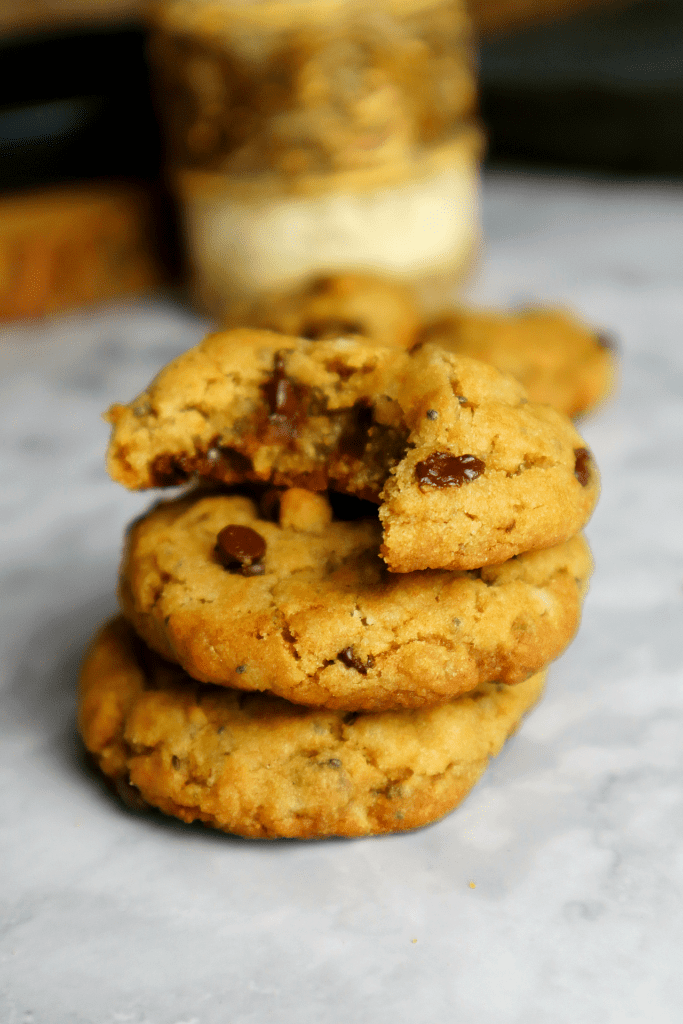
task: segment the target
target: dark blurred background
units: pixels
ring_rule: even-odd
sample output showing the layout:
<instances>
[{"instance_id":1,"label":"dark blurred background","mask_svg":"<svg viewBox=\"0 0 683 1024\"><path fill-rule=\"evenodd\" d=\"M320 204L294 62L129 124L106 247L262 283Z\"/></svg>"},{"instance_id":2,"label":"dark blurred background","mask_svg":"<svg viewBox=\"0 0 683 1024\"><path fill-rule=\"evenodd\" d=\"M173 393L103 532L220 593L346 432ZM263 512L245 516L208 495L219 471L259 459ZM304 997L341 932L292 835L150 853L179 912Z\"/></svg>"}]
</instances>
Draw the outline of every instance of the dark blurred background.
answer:
<instances>
[{"instance_id":1,"label":"dark blurred background","mask_svg":"<svg viewBox=\"0 0 683 1024\"><path fill-rule=\"evenodd\" d=\"M636 174L680 175L683 171L683 0L642 0L634 3L597 5L569 16L569 11L553 22L523 26L509 24L496 35L495 25L488 25L489 37L483 40L480 52L482 117L489 131L489 162L522 162Z\"/></svg>"},{"instance_id":2,"label":"dark blurred background","mask_svg":"<svg viewBox=\"0 0 683 1024\"><path fill-rule=\"evenodd\" d=\"M488 163L532 163L635 174L679 175L683 170L683 0L472 0L471 11L481 39L479 52L482 119L489 133ZM158 175L161 147L150 98L143 31L132 0L93 1L89 4L36 2L8 3L0 3L0 189L6 192L48 183L107 177L124 177L153 181Z\"/></svg>"},{"instance_id":3,"label":"dark blurred background","mask_svg":"<svg viewBox=\"0 0 683 1024\"><path fill-rule=\"evenodd\" d=\"M162 144L151 97L140 0L0 0L0 320L38 315L86 302L184 281L182 255L173 203L164 185ZM481 117L488 137L487 166L533 166L613 175L674 177L683 174L683 0L469 0L478 43Z\"/></svg>"}]
</instances>

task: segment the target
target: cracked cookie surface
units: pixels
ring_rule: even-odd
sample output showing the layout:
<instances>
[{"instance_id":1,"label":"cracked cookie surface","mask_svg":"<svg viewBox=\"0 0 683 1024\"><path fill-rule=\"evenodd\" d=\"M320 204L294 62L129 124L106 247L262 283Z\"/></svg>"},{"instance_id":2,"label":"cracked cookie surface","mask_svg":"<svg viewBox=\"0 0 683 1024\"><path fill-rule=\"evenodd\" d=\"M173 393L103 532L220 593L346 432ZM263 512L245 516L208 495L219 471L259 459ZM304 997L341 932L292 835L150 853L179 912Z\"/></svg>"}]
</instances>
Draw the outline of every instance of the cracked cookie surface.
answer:
<instances>
[{"instance_id":1,"label":"cracked cookie surface","mask_svg":"<svg viewBox=\"0 0 683 1024\"><path fill-rule=\"evenodd\" d=\"M78 717L79 731L99 767L124 799L139 809L146 804L188 822L199 820L219 829L252 838L354 836L403 831L423 826L449 813L464 797L543 690L544 671L513 688L489 684L437 708L358 715L301 707L266 694L249 694L199 683L147 650L121 618L106 624L92 644L81 671Z\"/></svg>"},{"instance_id":2,"label":"cracked cookie surface","mask_svg":"<svg viewBox=\"0 0 683 1024\"><path fill-rule=\"evenodd\" d=\"M347 710L379 710L437 704L490 681L517 684L558 656L571 640L579 623L582 599L592 566L588 548L581 535L555 547L472 572L437 570L391 575L378 555L381 533L377 519L333 520L325 497L294 488L279 495L279 523L263 518L254 502L245 496L223 495L191 496L162 503L131 526L121 569L119 595L123 612L149 646L200 681L250 690L268 690L297 703ZM261 538L249 548L260 556L257 565L236 546L227 569L225 552L216 551L217 536L228 527Z\"/></svg>"},{"instance_id":3,"label":"cracked cookie surface","mask_svg":"<svg viewBox=\"0 0 683 1024\"><path fill-rule=\"evenodd\" d=\"M321 491L329 487L379 503L384 532L382 554L392 572L429 568L470 569L502 561L521 552L556 545L577 533L588 520L599 494L598 474L585 443L567 418L552 408L529 403L522 385L492 367L427 344L412 355L395 348L371 346L358 340L308 341L245 328L214 334L167 366L133 404L112 406L106 417L113 425L107 463L111 477L132 488L171 485L197 476L235 483L250 480ZM455 459L456 472L431 471Z\"/></svg>"},{"instance_id":4,"label":"cracked cookie surface","mask_svg":"<svg viewBox=\"0 0 683 1024\"><path fill-rule=\"evenodd\" d=\"M550 404L571 417L588 412L604 400L612 388L615 374L614 343L609 336L593 330L570 313L559 309L530 308L514 314L501 314L490 311L460 308L425 324L417 336L417 341L437 344L454 353L482 360L513 376L525 386L531 401Z\"/></svg>"}]
</instances>

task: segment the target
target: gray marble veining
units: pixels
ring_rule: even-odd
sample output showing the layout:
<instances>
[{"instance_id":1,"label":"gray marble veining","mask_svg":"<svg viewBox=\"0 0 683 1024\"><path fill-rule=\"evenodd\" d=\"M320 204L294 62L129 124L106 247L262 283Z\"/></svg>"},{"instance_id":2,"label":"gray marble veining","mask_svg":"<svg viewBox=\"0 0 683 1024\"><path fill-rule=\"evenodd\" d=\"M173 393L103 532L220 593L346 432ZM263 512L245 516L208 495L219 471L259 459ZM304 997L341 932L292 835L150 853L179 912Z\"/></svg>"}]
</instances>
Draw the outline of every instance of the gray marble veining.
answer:
<instances>
[{"instance_id":1,"label":"gray marble veining","mask_svg":"<svg viewBox=\"0 0 683 1024\"><path fill-rule=\"evenodd\" d=\"M111 799L84 765L73 727L75 673L87 637L112 608L122 529L150 498L126 493L107 479L102 462L107 430L99 415L111 401L131 398L163 362L201 338L207 323L167 300L145 301L3 330L0 350L2 585L0 803L0 1020L5 1024L384 1024L595 1024L677 1024L683 1017L683 622L683 188L503 174L487 179L483 193L487 246L471 295L479 302L564 301L621 338L619 393L581 427L603 471L603 497L588 530L597 566L578 639L552 669L547 695L462 807L442 822L415 834L357 841L255 843L152 816L132 816Z\"/></svg>"}]
</instances>

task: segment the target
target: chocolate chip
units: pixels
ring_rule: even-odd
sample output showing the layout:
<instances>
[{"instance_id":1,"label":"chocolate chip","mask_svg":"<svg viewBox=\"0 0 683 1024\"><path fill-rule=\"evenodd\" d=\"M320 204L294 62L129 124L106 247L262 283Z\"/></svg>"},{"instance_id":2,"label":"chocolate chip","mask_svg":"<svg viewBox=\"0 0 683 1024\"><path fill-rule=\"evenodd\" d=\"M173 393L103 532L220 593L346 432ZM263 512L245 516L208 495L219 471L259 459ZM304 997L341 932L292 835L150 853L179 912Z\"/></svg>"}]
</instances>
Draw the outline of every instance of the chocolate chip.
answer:
<instances>
[{"instance_id":1,"label":"chocolate chip","mask_svg":"<svg viewBox=\"0 0 683 1024\"><path fill-rule=\"evenodd\" d=\"M586 447L574 449L575 461L574 473L581 486L586 487L590 481L591 475L591 453Z\"/></svg>"},{"instance_id":2,"label":"chocolate chip","mask_svg":"<svg viewBox=\"0 0 683 1024\"><path fill-rule=\"evenodd\" d=\"M180 760L176 755L172 755L171 761L173 769L178 770L180 767L181 762Z\"/></svg>"},{"instance_id":3,"label":"chocolate chip","mask_svg":"<svg viewBox=\"0 0 683 1024\"><path fill-rule=\"evenodd\" d=\"M300 337L311 340L328 340L351 335L360 335L364 333L362 324L355 321L347 321L340 319L329 317L309 321L300 329Z\"/></svg>"},{"instance_id":4,"label":"chocolate chip","mask_svg":"<svg viewBox=\"0 0 683 1024\"><path fill-rule=\"evenodd\" d=\"M265 571L263 560L266 550L266 543L263 537L254 530L248 527L239 525L228 525L219 532L215 549L217 560L229 571L238 572L245 576L263 575Z\"/></svg>"},{"instance_id":5,"label":"chocolate chip","mask_svg":"<svg viewBox=\"0 0 683 1024\"><path fill-rule=\"evenodd\" d=\"M246 664L242 664L237 666L236 667L236 671L238 674L242 674L246 672L247 670L247 666Z\"/></svg>"},{"instance_id":6,"label":"chocolate chip","mask_svg":"<svg viewBox=\"0 0 683 1024\"><path fill-rule=\"evenodd\" d=\"M429 409L426 414L428 419L432 420L436 420L438 418L438 414L437 410L431 409Z\"/></svg>"},{"instance_id":7,"label":"chocolate chip","mask_svg":"<svg viewBox=\"0 0 683 1024\"><path fill-rule=\"evenodd\" d=\"M362 660L355 652L351 645L338 653L337 658L348 668L353 668L362 675L367 675L368 668L374 667L374 659L370 655L366 660L366 664L363 664Z\"/></svg>"},{"instance_id":8,"label":"chocolate chip","mask_svg":"<svg viewBox=\"0 0 683 1024\"><path fill-rule=\"evenodd\" d=\"M602 348L614 352L618 351L618 346L614 336L606 332L599 332L596 336L597 344Z\"/></svg>"},{"instance_id":9,"label":"chocolate chip","mask_svg":"<svg viewBox=\"0 0 683 1024\"><path fill-rule=\"evenodd\" d=\"M342 767L342 763L340 759L336 758L330 758L326 763L333 768L338 769Z\"/></svg>"},{"instance_id":10,"label":"chocolate chip","mask_svg":"<svg viewBox=\"0 0 683 1024\"><path fill-rule=\"evenodd\" d=\"M332 289L334 282L334 278L327 276L322 276L313 280L310 284L307 290L308 294L313 296L325 294Z\"/></svg>"},{"instance_id":11,"label":"chocolate chip","mask_svg":"<svg viewBox=\"0 0 683 1024\"><path fill-rule=\"evenodd\" d=\"M463 405L468 404L468 400L465 396L461 395L456 395L457 399L459 403Z\"/></svg>"},{"instance_id":12,"label":"chocolate chip","mask_svg":"<svg viewBox=\"0 0 683 1024\"><path fill-rule=\"evenodd\" d=\"M485 471L485 462L470 454L455 456L447 452L434 452L425 460L417 463L415 473L420 486L427 485L438 488L443 488L455 486L459 487L474 480Z\"/></svg>"},{"instance_id":13,"label":"chocolate chip","mask_svg":"<svg viewBox=\"0 0 683 1024\"><path fill-rule=\"evenodd\" d=\"M120 798L129 809L137 812L148 810L150 806L144 799L138 789L124 777L116 777L113 781L113 785L116 792Z\"/></svg>"},{"instance_id":14,"label":"chocolate chip","mask_svg":"<svg viewBox=\"0 0 683 1024\"><path fill-rule=\"evenodd\" d=\"M280 502L282 491L276 488L269 488L261 497L259 501L259 509L261 517L266 520L273 522L278 522L280 513Z\"/></svg>"},{"instance_id":15,"label":"chocolate chip","mask_svg":"<svg viewBox=\"0 0 683 1024\"><path fill-rule=\"evenodd\" d=\"M362 402L358 402L353 405L348 424L338 441L338 449L341 455L349 455L357 459L361 459L368 441L369 432L373 422L373 408Z\"/></svg>"},{"instance_id":16,"label":"chocolate chip","mask_svg":"<svg viewBox=\"0 0 683 1024\"><path fill-rule=\"evenodd\" d=\"M272 377L262 386L270 407L271 416L290 418L295 416L298 404L297 394L294 386L285 373L284 365L284 356L283 352L277 352L274 359L274 368Z\"/></svg>"}]
</instances>

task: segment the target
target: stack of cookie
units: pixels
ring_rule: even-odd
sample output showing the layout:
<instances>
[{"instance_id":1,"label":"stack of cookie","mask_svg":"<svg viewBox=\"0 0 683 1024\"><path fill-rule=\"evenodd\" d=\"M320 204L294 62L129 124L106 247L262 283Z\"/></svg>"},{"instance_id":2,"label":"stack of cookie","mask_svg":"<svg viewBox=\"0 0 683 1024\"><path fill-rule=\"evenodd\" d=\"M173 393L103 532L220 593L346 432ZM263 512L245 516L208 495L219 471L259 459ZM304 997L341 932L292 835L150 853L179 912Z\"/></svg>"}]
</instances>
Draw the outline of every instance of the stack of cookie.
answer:
<instances>
[{"instance_id":1,"label":"stack of cookie","mask_svg":"<svg viewBox=\"0 0 683 1024\"><path fill-rule=\"evenodd\" d=\"M187 821L198 819L230 832L257 837L354 836L416 828L445 814L461 800L541 693L546 666L565 649L577 627L592 560L580 532L598 499L598 478L590 453L567 417L548 406L530 403L522 385L494 368L426 342L410 352L365 338L301 339L254 328L215 333L167 366L132 404L112 406L107 417L113 426L107 466L114 479L133 489L189 483L182 496L158 504L130 528L121 569L119 593L123 617L106 626L92 646L82 672L79 726L87 747L119 791Z\"/></svg>"}]
</instances>

